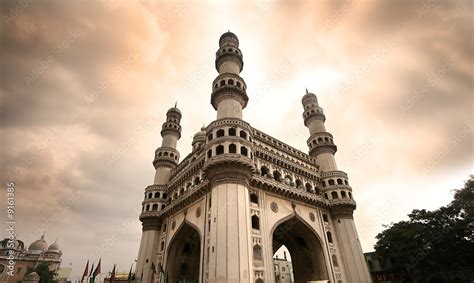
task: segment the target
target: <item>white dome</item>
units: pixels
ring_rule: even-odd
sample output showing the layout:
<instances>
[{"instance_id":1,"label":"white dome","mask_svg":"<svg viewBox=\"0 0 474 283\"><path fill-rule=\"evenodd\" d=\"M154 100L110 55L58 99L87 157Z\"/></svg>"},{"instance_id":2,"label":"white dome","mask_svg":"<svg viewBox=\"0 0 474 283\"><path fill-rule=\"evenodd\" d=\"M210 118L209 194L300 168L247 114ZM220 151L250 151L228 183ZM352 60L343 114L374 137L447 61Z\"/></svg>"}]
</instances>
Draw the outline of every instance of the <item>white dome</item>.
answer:
<instances>
[{"instance_id":1,"label":"white dome","mask_svg":"<svg viewBox=\"0 0 474 283\"><path fill-rule=\"evenodd\" d=\"M31 244L30 245L28 249L28 251L45 251L48 249L48 245L46 241L44 239L44 235L38 240L37 240Z\"/></svg>"}]
</instances>

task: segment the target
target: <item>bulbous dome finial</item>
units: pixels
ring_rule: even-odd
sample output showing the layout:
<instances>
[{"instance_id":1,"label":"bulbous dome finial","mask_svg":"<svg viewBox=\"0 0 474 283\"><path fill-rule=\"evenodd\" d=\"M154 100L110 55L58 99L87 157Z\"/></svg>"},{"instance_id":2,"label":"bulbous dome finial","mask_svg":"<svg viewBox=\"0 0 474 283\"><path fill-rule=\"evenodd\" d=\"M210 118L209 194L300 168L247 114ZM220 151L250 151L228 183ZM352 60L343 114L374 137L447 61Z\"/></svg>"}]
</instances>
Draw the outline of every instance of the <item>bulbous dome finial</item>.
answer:
<instances>
[{"instance_id":1,"label":"bulbous dome finial","mask_svg":"<svg viewBox=\"0 0 474 283\"><path fill-rule=\"evenodd\" d=\"M233 45L237 47L239 46L239 41L237 36L233 33L229 31L221 35L220 39L219 40L219 47L221 47L225 45Z\"/></svg>"}]
</instances>

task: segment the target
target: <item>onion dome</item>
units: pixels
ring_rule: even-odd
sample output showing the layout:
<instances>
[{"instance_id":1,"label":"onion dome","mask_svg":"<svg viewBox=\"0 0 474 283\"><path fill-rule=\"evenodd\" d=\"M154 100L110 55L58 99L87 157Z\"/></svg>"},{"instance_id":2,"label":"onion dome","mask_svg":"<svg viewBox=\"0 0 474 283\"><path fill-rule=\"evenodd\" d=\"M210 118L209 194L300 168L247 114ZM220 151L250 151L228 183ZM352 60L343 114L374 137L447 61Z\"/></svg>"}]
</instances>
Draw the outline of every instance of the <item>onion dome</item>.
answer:
<instances>
[{"instance_id":1,"label":"onion dome","mask_svg":"<svg viewBox=\"0 0 474 283\"><path fill-rule=\"evenodd\" d=\"M54 243L49 246L48 251L50 251L59 252L60 250L60 248L56 240Z\"/></svg>"},{"instance_id":2,"label":"onion dome","mask_svg":"<svg viewBox=\"0 0 474 283\"><path fill-rule=\"evenodd\" d=\"M302 104L304 105L308 103L308 102L312 102L318 105L318 101L316 95L314 93L308 92L307 88L306 90L306 94L302 97Z\"/></svg>"},{"instance_id":3,"label":"onion dome","mask_svg":"<svg viewBox=\"0 0 474 283\"><path fill-rule=\"evenodd\" d=\"M39 240L37 240L31 244L30 245L28 249L29 252L42 252L47 250L48 249L48 245L46 241L44 240L44 236L43 234Z\"/></svg>"},{"instance_id":4,"label":"onion dome","mask_svg":"<svg viewBox=\"0 0 474 283\"><path fill-rule=\"evenodd\" d=\"M221 47L227 44L233 45L237 47L239 46L239 41L237 36L233 33L229 31L221 35L220 39L219 40L219 47Z\"/></svg>"},{"instance_id":5,"label":"onion dome","mask_svg":"<svg viewBox=\"0 0 474 283\"><path fill-rule=\"evenodd\" d=\"M196 133L193 137L193 139L192 143L193 149L195 149L199 148L199 146L205 143L206 139L206 134L205 129L203 126L200 131Z\"/></svg>"}]
</instances>

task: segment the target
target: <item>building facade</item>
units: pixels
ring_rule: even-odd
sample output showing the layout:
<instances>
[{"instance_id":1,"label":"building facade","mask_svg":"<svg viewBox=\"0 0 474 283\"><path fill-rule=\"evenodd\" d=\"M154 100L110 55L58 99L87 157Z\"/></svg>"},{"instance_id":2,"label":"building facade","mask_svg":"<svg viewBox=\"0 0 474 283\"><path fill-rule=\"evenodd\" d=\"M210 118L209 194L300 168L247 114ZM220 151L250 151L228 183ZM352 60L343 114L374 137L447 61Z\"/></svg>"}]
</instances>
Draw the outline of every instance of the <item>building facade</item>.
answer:
<instances>
[{"instance_id":1,"label":"building facade","mask_svg":"<svg viewBox=\"0 0 474 283\"><path fill-rule=\"evenodd\" d=\"M275 282L273 255L284 244L291 254L295 282L371 282L353 219L353 212L356 206L346 172L338 170L334 156L337 149L332 136L324 127L325 116L315 95L307 91L302 98L304 123L309 129L308 143L309 153L304 153L253 127L243 119L242 112L249 100L246 83L240 75L244 64L238 38L230 31L220 37L215 63L218 74L212 85L211 104L217 112L217 119L195 134L192 144L192 152L181 161L176 145L181 135L181 111L175 107L168 110L166 120L162 127L162 144L155 152L153 164L156 170L154 183L146 188L140 218L143 230L135 273L139 282L170 282Z\"/></svg>"},{"instance_id":2,"label":"building facade","mask_svg":"<svg viewBox=\"0 0 474 283\"><path fill-rule=\"evenodd\" d=\"M282 259L278 258L278 254L273 260L274 270L275 282L278 283L292 283L294 282L293 277L294 279L292 264L292 262L287 260L286 251L284 254L284 258Z\"/></svg>"},{"instance_id":3,"label":"building facade","mask_svg":"<svg viewBox=\"0 0 474 283\"><path fill-rule=\"evenodd\" d=\"M56 241L50 245L45 241L44 234L42 237L29 245L28 249L25 249L23 242L15 240L13 246L9 246L5 239L0 248L0 282L10 282L14 283L21 282L27 274L39 264L44 263L48 264L50 270L58 271L62 260L62 252L57 242ZM14 268L13 272L9 274L9 261L13 258L14 262Z\"/></svg>"}]
</instances>

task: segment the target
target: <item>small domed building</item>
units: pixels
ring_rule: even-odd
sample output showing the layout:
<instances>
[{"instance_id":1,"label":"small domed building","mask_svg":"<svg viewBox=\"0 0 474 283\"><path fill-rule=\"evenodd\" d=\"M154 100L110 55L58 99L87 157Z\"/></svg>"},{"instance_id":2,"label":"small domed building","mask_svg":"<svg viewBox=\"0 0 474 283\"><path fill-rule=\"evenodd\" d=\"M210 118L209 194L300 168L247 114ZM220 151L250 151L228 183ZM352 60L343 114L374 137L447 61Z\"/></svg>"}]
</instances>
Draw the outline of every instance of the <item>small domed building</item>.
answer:
<instances>
[{"instance_id":1,"label":"small domed building","mask_svg":"<svg viewBox=\"0 0 474 283\"><path fill-rule=\"evenodd\" d=\"M29 269L33 269L38 265L42 263L48 263L50 270L58 271L61 262L62 252L57 240L49 246L43 234L39 239L31 243L26 250L23 241L15 240L12 246L9 242L7 238L1 242L0 253L0 282L21 282L27 274ZM13 254L15 260L15 264L13 272L13 277L9 275L8 263L10 254Z\"/></svg>"}]
</instances>

